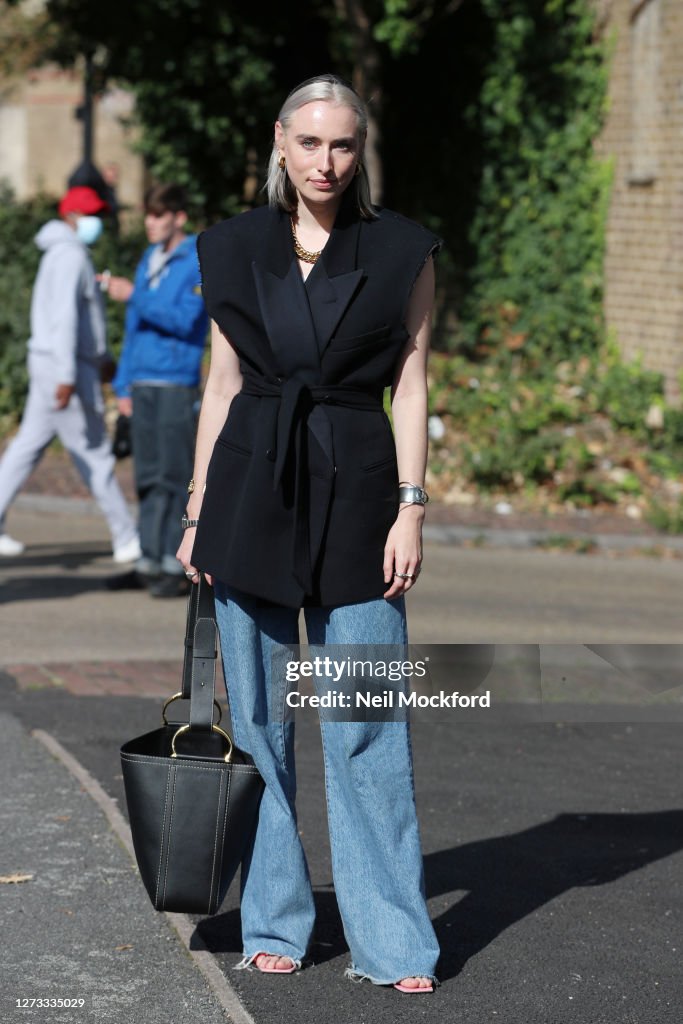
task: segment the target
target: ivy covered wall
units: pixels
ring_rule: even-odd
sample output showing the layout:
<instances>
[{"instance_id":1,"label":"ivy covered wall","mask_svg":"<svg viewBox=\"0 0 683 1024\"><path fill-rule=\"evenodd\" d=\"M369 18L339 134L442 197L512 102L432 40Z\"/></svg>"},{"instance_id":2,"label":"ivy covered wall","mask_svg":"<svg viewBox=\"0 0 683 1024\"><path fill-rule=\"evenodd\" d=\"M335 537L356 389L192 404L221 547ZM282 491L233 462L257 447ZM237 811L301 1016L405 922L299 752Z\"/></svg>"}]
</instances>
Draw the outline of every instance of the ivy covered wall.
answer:
<instances>
[{"instance_id":1,"label":"ivy covered wall","mask_svg":"<svg viewBox=\"0 0 683 1024\"><path fill-rule=\"evenodd\" d=\"M468 233L473 252L457 343L477 358L501 349L523 353L530 367L542 367L547 357L568 358L596 350L603 340L602 296L603 292L604 227L609 192L610 166L597 160L592 145L602 126L607 84L606 53L594 37L594 12L589 0L480 0L495 30L479 96L466 113L469 123L476 125L481 137L481 166L476 208Z\"/></svg>"}]
</instances>

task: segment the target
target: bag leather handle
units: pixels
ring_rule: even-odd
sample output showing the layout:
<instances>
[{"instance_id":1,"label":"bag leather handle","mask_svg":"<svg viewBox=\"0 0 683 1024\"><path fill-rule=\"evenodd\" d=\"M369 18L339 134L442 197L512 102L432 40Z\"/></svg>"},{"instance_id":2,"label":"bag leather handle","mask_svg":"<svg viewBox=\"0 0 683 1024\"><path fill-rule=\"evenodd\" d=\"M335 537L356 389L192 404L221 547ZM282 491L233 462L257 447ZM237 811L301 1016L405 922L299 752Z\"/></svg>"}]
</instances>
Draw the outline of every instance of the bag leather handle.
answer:
<instances>
[{"instance_id":1,"label":"bag leather handle","mask_svg":"<svg viewBox=\"0 0 683 1024\"><path fill-rule=\"evenodd\" d=\"M216 658L216 635L217 629L215 619L206 617L197 618L194 634L189 724L191 728L203 731L211 731L213 724Z\"/></svg>"},{"instance_id":2,"label":"bag leather handle","mask_svg":"<svg viewBox=\"0 0 683 1024\"><path fill-rule=\"evenodd\" d=\"M199 617L215 619L215 612L213 598L213 589L206 581L201 573L198 585L192 585L188 599L187 610L181 692L182 699L190 699L193 665L192 666L195 637L195 628Z\"/></svg>"},{"instance_id":3,"label":"bag leather handle","mask_svg":"<svg viewBox=\"0 0 683 1024\"><path fill-rule=\"evenodd\" d=\"M215 681L218 631L215 616L215 606L212 588L201 575L199 583L192 586L188 600L182 687L182 697L190 700L189 723L185 730L207 733L214 731L213 716L215 701ZM233 739L224 733L231 747Z\"/></svg>"}]
</instances>

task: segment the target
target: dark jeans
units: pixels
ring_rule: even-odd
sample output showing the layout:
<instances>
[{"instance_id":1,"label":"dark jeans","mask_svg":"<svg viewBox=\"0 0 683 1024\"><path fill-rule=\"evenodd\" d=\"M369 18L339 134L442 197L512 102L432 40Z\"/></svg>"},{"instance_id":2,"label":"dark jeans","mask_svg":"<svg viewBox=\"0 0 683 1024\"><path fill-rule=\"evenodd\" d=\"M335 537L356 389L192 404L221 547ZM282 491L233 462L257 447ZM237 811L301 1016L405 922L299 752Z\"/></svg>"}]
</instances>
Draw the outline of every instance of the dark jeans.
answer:
<instances>
[{"instance_id":1,"label":"dark jeans","mask_svg":"<svg viewBox=\"0 0 683 1024\"><path fill-rule=\"evenodd\" d=\"M133 385L132 439L136 486L139 503L139 532L143 557L137 567L144 572L182 574L182 567L175 557L182 535L181 519L187 503L187 485L192 475L195 434L195 405L198 395L197 389L179 386Z\"/></svg>"}]
</instances>

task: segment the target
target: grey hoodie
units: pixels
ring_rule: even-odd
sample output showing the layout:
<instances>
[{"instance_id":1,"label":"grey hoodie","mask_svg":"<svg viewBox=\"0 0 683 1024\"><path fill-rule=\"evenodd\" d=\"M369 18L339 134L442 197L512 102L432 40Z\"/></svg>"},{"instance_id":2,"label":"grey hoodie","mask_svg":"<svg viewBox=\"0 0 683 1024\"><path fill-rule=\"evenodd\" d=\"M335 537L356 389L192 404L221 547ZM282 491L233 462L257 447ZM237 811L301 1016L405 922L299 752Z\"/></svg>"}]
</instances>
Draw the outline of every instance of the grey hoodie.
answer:
<instances>
[{"instance_id":1,"label":"grey hoodie","mask_svg":"<svg viewBox=\"0 0 683 1024\"><path fill-rule=\"evenodd\" d=\"M51 220L43 226L35 237L35 243L44 253L41 260L32 295L31 314L31 335L28 345L29 353L50 357L55 384L75 384L85 367L98 366L107 351L105 319L102 298L88 250L68 224L60 220Z\"/></svg>"}]
</instances>

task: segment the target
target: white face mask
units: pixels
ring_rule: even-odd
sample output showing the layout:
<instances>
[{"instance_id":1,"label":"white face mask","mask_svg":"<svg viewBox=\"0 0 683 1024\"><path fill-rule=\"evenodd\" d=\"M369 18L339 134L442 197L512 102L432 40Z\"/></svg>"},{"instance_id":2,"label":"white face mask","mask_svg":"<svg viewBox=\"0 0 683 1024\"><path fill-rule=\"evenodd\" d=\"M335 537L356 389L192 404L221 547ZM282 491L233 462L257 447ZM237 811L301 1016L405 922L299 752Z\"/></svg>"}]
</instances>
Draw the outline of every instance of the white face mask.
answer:
<instances>
[{"instance_id":1,"label":"white face mask","mask_svg":"<svg viewBox=\"0 0 683 1024\"><path fill-rule=\"evenodd\" d=\"M102 233L103 227L103 223L101 218L97 216L88 216L84 215L79 218L76 227L76 232L78 237L84 244L89 246L94 244L99 238Z\"/></svg>"}]
</instances>

